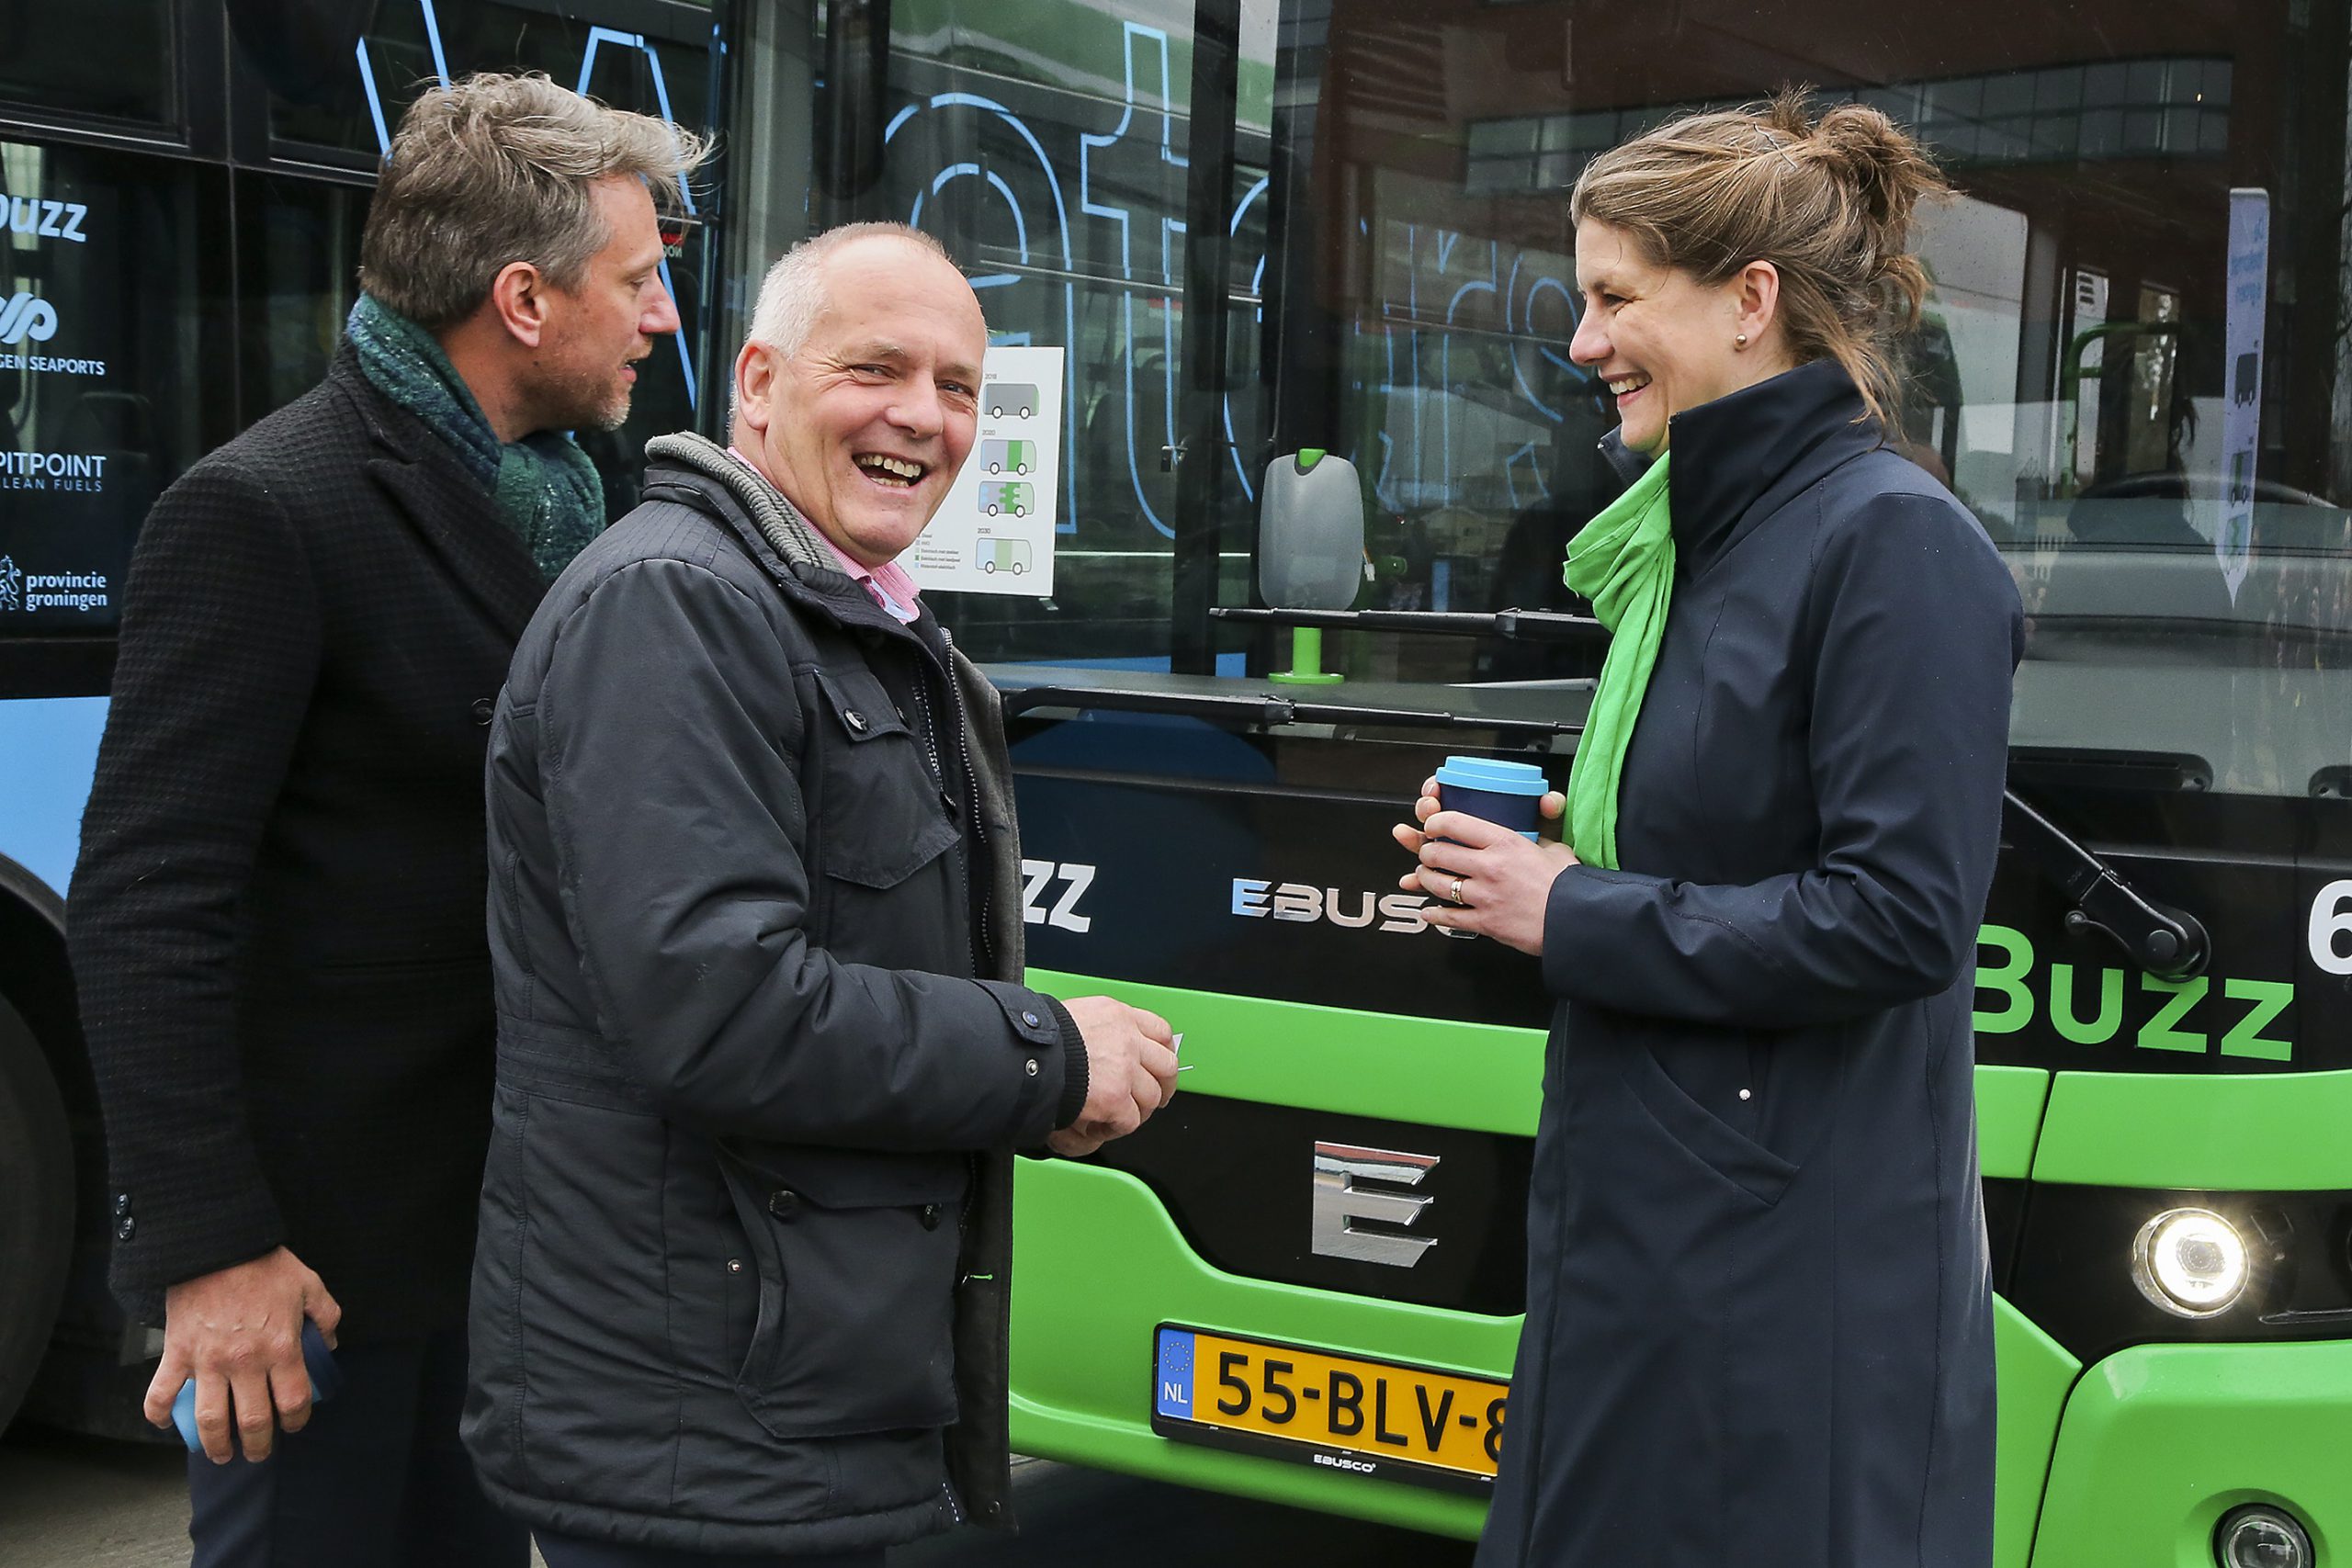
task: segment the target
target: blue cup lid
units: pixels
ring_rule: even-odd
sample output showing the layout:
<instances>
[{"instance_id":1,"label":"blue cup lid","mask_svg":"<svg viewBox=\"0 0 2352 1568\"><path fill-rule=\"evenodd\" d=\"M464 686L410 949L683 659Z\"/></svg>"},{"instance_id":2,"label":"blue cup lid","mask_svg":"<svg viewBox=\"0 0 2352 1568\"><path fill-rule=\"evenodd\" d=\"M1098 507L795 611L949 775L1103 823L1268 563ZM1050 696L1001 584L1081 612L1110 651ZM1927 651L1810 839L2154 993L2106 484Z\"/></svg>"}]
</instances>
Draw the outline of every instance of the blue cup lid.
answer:
<instances>
[{"instance_id":1,"label":"blue cup lid","mask_svg":"<svg viewBox=\"0 0 2352 1568\"><path fill-rule=\"evenodd\" d=\"M1455 756L1447 758L1435 773L1440 784L1501 794L1542 796L1552 788L1543 769L1532 764L1474 757Z\"/></svg>"}]
</instances>

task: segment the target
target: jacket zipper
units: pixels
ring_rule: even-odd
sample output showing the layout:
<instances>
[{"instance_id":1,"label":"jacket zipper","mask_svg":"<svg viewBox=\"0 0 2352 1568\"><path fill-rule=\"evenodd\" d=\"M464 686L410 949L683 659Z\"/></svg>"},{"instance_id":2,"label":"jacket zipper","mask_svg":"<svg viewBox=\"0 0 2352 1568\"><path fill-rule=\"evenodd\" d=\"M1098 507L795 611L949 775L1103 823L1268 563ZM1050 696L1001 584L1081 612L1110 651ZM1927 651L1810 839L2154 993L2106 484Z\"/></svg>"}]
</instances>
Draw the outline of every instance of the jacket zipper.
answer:
<instances>
[{"instance_id":1,"label":"jacket zipper","mask_svg":"<svg viewBox=\"0 0 2352 1568\"><path fill-rule=\"evenodd\" d=\"M985 814L972 759L962 699L956 686L953 667L954 643L944 623L938 627L948 655L944 672L965 782L969 793L967 806L974 840L974 852L967 858L965 873L967 903L971 903L975 863L985 868L989 853ZM918 680L916 693L923 722L925 746L934 775L944 792L946 787L937 733L938 723L928 691L928 681ZM989 923L989 898L984 894L979 899L971 954L976 977L989 977L989 956L992 951Z\"/></svg>"},{"instance_id":2,"label":"jacket zipper","mask_svg":"<svg viewBox=\"0 0 2352 1568\"><path fill-rule=\"evenodd\" d=\"M946 683L956 719L956 733L964 771L963 776L969 790L976 853L974 858L985 867L990 856L986 818L977 772L972 760L967 718L953 666L955 649L951 631L942 623L940 626L944 648L947 650ZM989 920L991 899L985 892L979 900L974 958L976 975L987 977L993 951Z\"/></svg>"},{"instance_id":3,"label":"jacket zipper","mask_svg":"<svg viewBox=\"0 0 2352 1568\"><path fill-rule=\"evenodd\" d=\"M970 791L970 807L976 850L975 857L986 868L989 859L988 831L976 769L973 764L964 706L953 667L954 647L952 634L943 622L939 626L944 648L947 650L945 682L956 719L956 734L965 779ZM980 897L974 955L975 976L987 977L991 952L989 921L990 898L985 894ZM980 1193L981 1173L978 1156L967 1155L967 1196L958 1218L959 1257L962 1251L961 1236L967 1232ZM959 1286L970 1277L965 1274L958 1281ZM973 874L967 864L967 884ZM933 740L934 764L936 768L935 735Z\"/></svg>"}]
</instances>

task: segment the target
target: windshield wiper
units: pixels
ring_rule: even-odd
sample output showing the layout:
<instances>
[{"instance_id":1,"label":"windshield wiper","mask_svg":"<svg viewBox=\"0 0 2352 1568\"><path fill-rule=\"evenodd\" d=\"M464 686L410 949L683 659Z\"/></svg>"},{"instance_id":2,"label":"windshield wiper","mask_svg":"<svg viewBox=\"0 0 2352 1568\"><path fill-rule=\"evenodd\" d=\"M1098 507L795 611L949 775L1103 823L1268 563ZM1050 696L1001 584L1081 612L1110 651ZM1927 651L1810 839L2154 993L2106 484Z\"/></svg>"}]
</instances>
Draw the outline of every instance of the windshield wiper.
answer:
<instances>
[{"instance_id":1,"label":"windshield wiper","mask_svg":"<svg viewBox=\"0 0 2352 1568\"><path fill-rule=\"evenodd\" d=\"M1611 633L1594 617L1564 613L1512 609L1488 614L1456 612L1381 610L1308 610L1214 607L1208 612L1214 619L1315 628L1405 632L1442 636L1493 637L1509 639L1544 641L1605 640Z\"/></svg>"},{"instance_id":2,"label":"windshield wiper","mask_svg":"<svg viewBox=\"0 0 2352 1568\"><path fill-rule=\"evenodd\" d=\"M2154 903L2140 895L2098 855L2072 838L2013 791L2004 791L2005 822L2010 841L2075 905L2064 918L2068 931L2096 931L2116 942L2137 965L2160 978L2180 980L2201 973L2210 956L2210 937L2200 921L2188 911Z\"/></svg>"},{"instance_id":3,"label":"windshield wiper","mask_svg":"<svg viewBox=\"0 0 2352 1568\"><path fill-rule=\"evenodd\" d=\"M1091 709L1180 716L1232 722L1250 728L1306 724L1369 725L1402 728L1521 729L1557 734L1579 732L1581 723L1442 711L1365 706L1299 700L1272 694L1224 694L1136 688L1042 685L1002 692L1002 703L1008 717L1045 708Z\"/></svg>"}]
</instances>

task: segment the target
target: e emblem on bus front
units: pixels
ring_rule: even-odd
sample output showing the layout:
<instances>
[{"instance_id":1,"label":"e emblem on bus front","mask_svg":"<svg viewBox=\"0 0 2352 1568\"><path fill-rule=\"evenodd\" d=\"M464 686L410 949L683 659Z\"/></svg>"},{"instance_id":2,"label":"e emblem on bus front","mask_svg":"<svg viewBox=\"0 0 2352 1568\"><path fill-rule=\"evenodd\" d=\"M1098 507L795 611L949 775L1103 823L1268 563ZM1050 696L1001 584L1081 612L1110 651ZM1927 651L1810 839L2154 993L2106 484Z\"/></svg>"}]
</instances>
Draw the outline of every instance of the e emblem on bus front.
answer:
<instances>
[{"instance_id":1,"label":"e emblem on bus front","mask_svg":"<svg viewBox=\"0 0 2352 1568\"><path fill-rule=\"evenodd\" d=\"M1321 1255L1404 1268L1413 1268L1438 1240L1432 1236L1410 1236L1356 1229L1351 1221L1361 1219L1386 1222L1401 1227L1412 1225L1434 1199L1430 1196L1360 1188L1356 1181L1363 1179L1416 1187L1439 1162L1439 1157L1318 1141L1314 1145L1311 1251Z\"/></svg>"}]
</instances>

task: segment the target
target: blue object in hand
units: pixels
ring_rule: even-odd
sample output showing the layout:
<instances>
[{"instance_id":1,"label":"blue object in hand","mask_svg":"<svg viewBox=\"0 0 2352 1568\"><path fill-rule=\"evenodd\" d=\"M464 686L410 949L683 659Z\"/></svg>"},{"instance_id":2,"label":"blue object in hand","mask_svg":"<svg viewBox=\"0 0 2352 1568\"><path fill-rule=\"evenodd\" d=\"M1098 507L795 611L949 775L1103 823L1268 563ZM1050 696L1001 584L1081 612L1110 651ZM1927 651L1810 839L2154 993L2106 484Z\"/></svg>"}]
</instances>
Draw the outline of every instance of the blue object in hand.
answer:
<instances>
[{"instance_id":1,"label":"blue object in hand","mask_svg":"<svg viewBox=\"0 0 2352 1568\"><path fill-rule=\"evenodd\" d=\"M1540 800L1552 788L1542 768L1531 764L1472 757L1449 756L1436 773L1440 808L1476 816L1512 829L1533 840L1539 837Z\"/></svg>"},{"instance_id":2,"label":"blue object in hand","mask_svg":"<svg viewBox=\"0 0 2352 1568\"><path fill-rule=\"evenodd\" d=\"M344 1376L335 1363L331 1351L316 1325L305 1318L301 1337L304 1363L311 1382L312 1404L325 1404L341 1389ZM172 1407L173 1422L189 1452L203 1451L196 1423L196 1381L191 1378L183 1382ZM232 1442L236 1441L232 1427Z\"/></svg>"}]
</instances>

